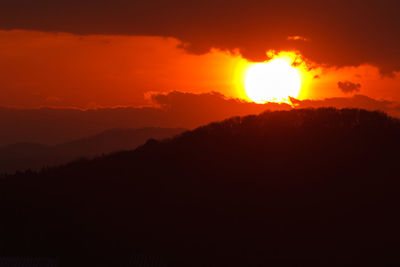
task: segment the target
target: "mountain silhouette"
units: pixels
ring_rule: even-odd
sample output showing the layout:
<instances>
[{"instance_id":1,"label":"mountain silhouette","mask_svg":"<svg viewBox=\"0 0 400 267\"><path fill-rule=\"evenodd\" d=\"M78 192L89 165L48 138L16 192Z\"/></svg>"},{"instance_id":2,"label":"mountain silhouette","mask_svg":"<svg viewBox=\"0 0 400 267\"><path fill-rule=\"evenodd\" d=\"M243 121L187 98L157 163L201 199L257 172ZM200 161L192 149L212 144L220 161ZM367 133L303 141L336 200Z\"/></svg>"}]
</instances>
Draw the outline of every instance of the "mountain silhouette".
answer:
<instances>
[{"instance_id":1,"label":"mountain silhouette","mask_svg":"<svg viewBox=\"0 0 400 267\"><path fill-rule=\"evenodd\" d=\"M90 158L118 151L127 150L131 150L144 143L150 138L161 139L174 136L184 131L184 129L178 128L165 128L147 127L149 128L131 129L113 129L102 132L96 135L52 146L30 143L19 143L6 146L0 148L0 172L14 172L18 170L35 169L39 169L48 166L57 165L81 158Z\"/></svg>"},{"instance_id":2,"label":"mountain silhouette","mask_svg":"<svg viewBox=\"0 0 400 267\"><path fill-rule=\"evenodd\" d=\"M232 118L185 132L174 138L159 141L152 140L132 151L120 152L90 160L83 160L37 172L29 171L3 177L0 182L0 206L2 213L0 224L0 256L7 257L17 256L24 257L40 256L56 259L61 266L387 266L399 265L400 219L397 212L400 201L399 159L400 143L400 121L382 113L355 109L323 108L268 112L258 115Z\"/></svg>"}]
</instances>

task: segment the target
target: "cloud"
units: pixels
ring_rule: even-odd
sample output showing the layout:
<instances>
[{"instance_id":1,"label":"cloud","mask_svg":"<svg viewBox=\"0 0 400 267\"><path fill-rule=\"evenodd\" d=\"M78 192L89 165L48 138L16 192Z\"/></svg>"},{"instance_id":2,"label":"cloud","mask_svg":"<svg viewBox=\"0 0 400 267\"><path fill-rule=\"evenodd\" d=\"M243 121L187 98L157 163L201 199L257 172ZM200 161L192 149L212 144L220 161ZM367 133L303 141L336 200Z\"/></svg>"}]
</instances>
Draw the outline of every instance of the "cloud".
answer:
<instances>
[{"instance_id":1,"label":"cloud","mask_svg":"<svg viewBox=\"0 0 400 267\"><path fill-rule=\"evenodd\" d=\"M344 82L339 81L338 83L338 87L343 91L341 92L348 93L359 92L361 87L361 84L359 83L353 83L348 81L344 81Z\"/></svg>"},{"instance_id":2,"label":"cloud","mask_svg":"<svg viewBox=\"0 0 400 267\"><path fill-rule=\"evenodd\" d=\"M204 53L212 48L227 49L239 48L242 54L248 59L260 61L265 59L265 51L271 49L280 50L295 49L314 62L338 66L357 66L361 64L369 63L379 67L382 73L388 75L400 70L400 54L398 50L400 39L400 21L397 16L400 5L399 0L367 0L363 1L351 0L342 1L298 0L275 1L271 0L206 0L202 1L164 0L140 1L117 0L113 1L103 0L94 1L90 0L73 1L65 0L52 1L44 0L3 0L0 12L0 29L21 29L84 34L137 35L175 37L181 40L185 49L194 53ZM295 42L287 40L287 36L305 36L313 42Z\"/></svg>"},{"instance_id":3,"label":"cloud","mask_svg":"<svg viewBox=\"0 0 400 267\"><path fill-rule=\"evenodd\" d=\"M249 103L236 99L228 98L218 93L198 94L175 92L150 95L154 106L144 107L119 107L82 110L74 108L54 108L24 109L0 108L0 145L22 142L29 142L47 144L53 144L66 142L95 134L113 128L174 127L190 129L215 121L219 121L234 116L243 116L251 114L258 114L267 110L291 110L292 106L285 104L270 103L264 104ZM330 98L322 100L304 100L290 99L295 108L326 107L349 108L361 108L369 110L380 110L386 112L390 115L400 117L400 103L382 100L377 100L361 95L356 95L348 98Z\"/></svg>"},{"instance_id":4,"label":"cloud","mask_svg":"<svg viewBox=\"0 0 400 267\"><path fill-rule=\"evenodd\" d=\"M125 105L134 106L147 104L142 95L149 91L167 92L172 90L187 91L194 93L208 92L212 90L217 91L232 97L238 97L243 95L240 87L235 80L241 73L245 60L239 55L230 54L223 51L215 51L199 56L192 55L177 47L179 40L172 38L133 36L113 36L95 35L81 36L74 34L27 31L22 30L4 31L0 30L0 106L12 106L35 107L48 104L68 106L72 105L87 107L93 103L103 106ZM58 97L61 101L57 101L54 97Z\"/></svg>"},{"instance_id":5,"label":"cloud","mask_svg":"<svg viewBox=\"0 0 400 267\"><path fill-rule=\"evenodd\" d=\"M169 93L152 95L153 103L158 106L163 110L168 112L171 116L182 122L185 122L185 125L201 125L211 121L224 119L233 116L242 116L248 114L257 114L266 110L287 110L291 109L291 106L285 103L281 104L275 103L257 104L252 102L248 102L232 98L228 98L221 94L216 92L200 94L184 93L175 91Z\"/></svg>"},{"instance_id":6,"label":"cloud","mask_svg":"<svg viewBox=\"0 0 400 267\"><path fill-rule=\"evenodd\" d=\"M47 144L54 144L66 142L95 134L113 128L174 127L191 129L215 121L219 121L229 117L260 113L266 110L291 110L291 105L271 103L263 105L241 101L237 99L228 98L218 93L198 94L175 92L163 94L153 94L151 98L154 105L149 107L127 107L99 108L96 104L93 109L84 110L73 108L49 108L27 109L0 108L0 146L13 143L24 142Z\"/></svg>"},{"instance_id":7,"label":"cloud","mask_svg":"<svg viewBox=\"0 0 400 267\"><path fill-rule=\"evenodd\" d=\"M301 36L297 36L297 35L295 36L288 36L286 40L291 41L305 41L305 42L309 41L309 39L305 37Z\"/></svg>"},{"instance_id":8,"label":"cloud","mask_svg":"<svg viewBox=\"0 0 400 267\"><path fill-rule=\"evenodd\" d=\"M382 111L394 117L400 117L400 103L384 100L376 100L372 98L362 95L355 95L352 97L340 97L328 98L321 100L300 100L292 98L291 99L292 104L297 108L314 108L325 107L348 108L357 108L364 109L372 111Z\"/></svg>"}]
</instances>

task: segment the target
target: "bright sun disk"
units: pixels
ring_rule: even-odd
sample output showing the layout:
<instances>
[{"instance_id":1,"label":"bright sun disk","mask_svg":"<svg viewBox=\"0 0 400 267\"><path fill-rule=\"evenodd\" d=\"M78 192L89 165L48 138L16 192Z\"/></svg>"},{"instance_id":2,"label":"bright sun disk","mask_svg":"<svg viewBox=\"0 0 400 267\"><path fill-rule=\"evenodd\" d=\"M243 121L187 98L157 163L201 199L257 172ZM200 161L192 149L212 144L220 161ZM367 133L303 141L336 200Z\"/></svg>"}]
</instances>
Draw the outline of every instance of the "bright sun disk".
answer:
<instances>
[{"instance_id":1,"label":"bright sun disk","mask_svg":"<svg viewBox=\"0 0 400 267\"><path fill-rule=\"evenodd\" d=\"M301 79L298 70L292 66L290 62L284 59L278 58L265 63L258 63L251 66L247 72L245 80L245 88L247 96L253 101L257 103L274 102L288 102L290 97L297 98L300 92L301 86Z\"/></svg>"}]
</instances>

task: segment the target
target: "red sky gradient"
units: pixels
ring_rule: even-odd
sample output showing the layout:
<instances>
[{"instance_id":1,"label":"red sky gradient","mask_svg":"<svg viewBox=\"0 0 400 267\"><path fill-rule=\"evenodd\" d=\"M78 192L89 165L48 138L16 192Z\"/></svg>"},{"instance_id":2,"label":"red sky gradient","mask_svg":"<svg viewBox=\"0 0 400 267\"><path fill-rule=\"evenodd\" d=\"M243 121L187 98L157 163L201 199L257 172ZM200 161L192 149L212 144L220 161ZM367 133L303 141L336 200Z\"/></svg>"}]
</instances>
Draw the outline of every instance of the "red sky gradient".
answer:
<instances>
[{"instance_id":1,"label":"red sky gradient","mask_svg":"<svg viewBox=\"0 0 400 267\"><path fill-rule=\"evenodd\" d=\"M198 93L202 92L217 91L223 94L236 97L240 95L235 86L235 73L243 60L240 55L219 51L212 51L203 55L193 55L178 47L181 43L173 38L134 36L117 36L95 35L83 36L61 33L52 33L21 31L0 31L0 58L2 63L0 67L0 105L31 107L41 105L59 105L84 107L126 105L139 105L148 104L148 92L166 92L174 90Z\"/></svg>"},{"instance_id":2,"label":"red sky gradient","mask_svg":"<svg viewBox=\"0 0 400 267\"><path fill-rule=\"evenodd\" d=\"M246 99L243 83L245 67L250 62L241 55L239 50L232 51L215 49L203 54L193 54L182 48L182 43L179 39L152 36L84 35L18 30L0 31L0 95L0 106L32 107L43 106L73 106L85 108L119 106L135 106L151 104L149 94L154 93L177 91L195 93L218 92L229 97ZM309 67L313 67L309 75L314 78L302 88L299 99L319 99L349 96L356 94L366 95L373 98L400 101L400 72L393 72L393 75L382 75L377 67L370 64L337 67L314 63L306 58ZM357 90L343 90L337 86L339 82L343 83L358 84Z\"/></svg>"}]
</instances>

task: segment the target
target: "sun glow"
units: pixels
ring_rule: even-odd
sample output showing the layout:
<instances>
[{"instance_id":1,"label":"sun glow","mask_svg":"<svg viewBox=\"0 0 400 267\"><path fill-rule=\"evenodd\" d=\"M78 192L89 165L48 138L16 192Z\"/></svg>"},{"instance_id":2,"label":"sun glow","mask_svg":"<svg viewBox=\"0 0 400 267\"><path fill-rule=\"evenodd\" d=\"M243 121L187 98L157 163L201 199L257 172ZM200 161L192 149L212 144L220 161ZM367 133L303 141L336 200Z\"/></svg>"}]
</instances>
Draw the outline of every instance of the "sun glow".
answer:
<instances>
[{"instance_id":1,"label":"sun glow","mask_svg":"<svg viewBox=\"0 0 400 267\"><path fill-rule=\"evenodd\" d=\"M293 65L294 60L289 56L279 56L272 59L271 61L263 63L256 63L248 68L245 78L245 90L248 97L253 101L257 103L274 102L289 102L289 97L298 98L302 84L300 71L295 67Z\"/></svg>"}]
</instances>

